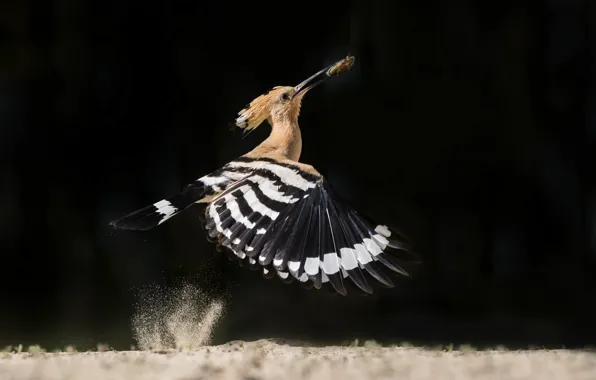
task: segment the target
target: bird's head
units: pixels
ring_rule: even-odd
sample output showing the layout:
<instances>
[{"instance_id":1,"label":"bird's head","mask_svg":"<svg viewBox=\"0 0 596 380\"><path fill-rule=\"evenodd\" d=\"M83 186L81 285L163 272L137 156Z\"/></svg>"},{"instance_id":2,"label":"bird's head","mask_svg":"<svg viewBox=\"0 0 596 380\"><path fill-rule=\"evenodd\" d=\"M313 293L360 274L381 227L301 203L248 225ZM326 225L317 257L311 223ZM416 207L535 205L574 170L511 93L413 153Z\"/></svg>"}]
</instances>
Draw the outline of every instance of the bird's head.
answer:
<instances>
[{"instance_id":1,"label":"bird's head","mask_svg":"<svg viewBox=\"0 0 596 380\"><path fill-rule=\"evenodd\" d=\"M273 88L266 93L261 95L248 104L239 112L234 124L244 132L248 132L256 128L265 121L289 119L297 118L300 112L301 103L306 93L311 89L327 80L348 70L352 67L355 57L349 56L319 71L296 86L277 86Z\"/></svg>"}]
</instances>

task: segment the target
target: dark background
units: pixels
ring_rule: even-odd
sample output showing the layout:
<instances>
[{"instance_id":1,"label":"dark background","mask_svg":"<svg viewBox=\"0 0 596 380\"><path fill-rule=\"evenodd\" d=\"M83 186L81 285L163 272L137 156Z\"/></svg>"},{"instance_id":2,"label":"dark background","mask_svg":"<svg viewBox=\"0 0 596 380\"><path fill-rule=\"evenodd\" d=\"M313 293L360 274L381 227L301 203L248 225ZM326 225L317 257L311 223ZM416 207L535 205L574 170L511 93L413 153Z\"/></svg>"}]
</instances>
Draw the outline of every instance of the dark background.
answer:
<instances>
[{"instance_id":1,"label":"dark background","mask_svg":"<svg viewBox=\"0 0 596 380\"><path fill-rule=\"evenodd\" d=\"M204 285L211 282L213 295L228 294L228 312L216 331L215 342L272 337L332 341L373 338L383 341L445 342L481 344L579 346L596 343L594 260L596 256L596 106L596 4L589 0L491 1L447 1L379 0L344 2L282 2L258 6L250 2L176 0L166 1L44 1L4 0L0 4L0 251L0 344L38 343L51 348L74 342L80 347L106 341L118 349L132 345L130 324L136 288L186 278ZM228 130L228 124L248 101L275 85L293 85L349 53L357 57L352 72L310 92L304 101L301 122L304 144L301 160L317 167L345 199L377 221L400 227L414 242L425 263L415 278L370 297L341 297L268 280L229 261L207 242L194 209L147 233L109 230L108 221L172 194L191 181L255 147L270 131L266 124L244 139Z\"/></svg>"}]
</instances>

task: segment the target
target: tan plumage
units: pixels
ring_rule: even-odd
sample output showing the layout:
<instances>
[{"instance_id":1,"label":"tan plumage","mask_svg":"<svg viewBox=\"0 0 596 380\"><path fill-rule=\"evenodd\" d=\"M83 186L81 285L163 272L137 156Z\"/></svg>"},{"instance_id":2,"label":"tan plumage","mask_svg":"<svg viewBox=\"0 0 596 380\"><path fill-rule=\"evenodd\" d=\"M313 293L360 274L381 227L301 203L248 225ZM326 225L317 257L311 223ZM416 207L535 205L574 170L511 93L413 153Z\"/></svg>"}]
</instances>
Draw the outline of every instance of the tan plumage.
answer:
<instances>
[{"instance_id":1,"label":"tan plumage","mask_svg":"<svg viewBox=\"0 0 596 380\"><path fill-rule=\"evenodd\" d=\"M300 157L302 146L302 139L298 121L303 94L293 97L295 93L294 87L284 87L278 86L271 90L266 94L260 96L250 103L250 107L245 111L241 115L251 115L247 117L248 123L246 128L254 129L258 120L267 120L272 129L269 137L245 156L252 157L256 157L265 156L278 159L288 159L297 162Z\"/></svg>"},{"instance_id":2,"label":"tan plumage","mask_svg":"<svg viewBox=\"0 0 596 380\"><path fill-rule=\"evenodd\" d=\"M314 175L321 176L312 166L299 163L302 146L302 139L298 120L304 95L322 81L312 82L313 78L325 74L329 78L350 70L354 62L354 56L348 56L326 69L320 71L296 87L284 86L276 86L266 93L257 97L238 113L235 126L247 132L253 130L267 120L272 129L270 136L250 152L243 156L252 158L267 157L278 160L283 160L298 166L303 170Z\"/></svg>"}]
</instances>

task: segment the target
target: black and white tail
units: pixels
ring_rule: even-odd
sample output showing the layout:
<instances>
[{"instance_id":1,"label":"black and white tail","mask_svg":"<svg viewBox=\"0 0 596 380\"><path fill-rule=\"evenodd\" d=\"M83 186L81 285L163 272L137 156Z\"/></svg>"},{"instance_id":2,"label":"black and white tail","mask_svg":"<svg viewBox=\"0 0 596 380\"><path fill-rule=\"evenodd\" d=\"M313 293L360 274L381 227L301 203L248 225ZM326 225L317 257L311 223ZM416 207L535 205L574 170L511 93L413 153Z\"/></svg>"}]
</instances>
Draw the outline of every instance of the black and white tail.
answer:
<instances>
[{"instance_id":1,"label":"black and white tail","mask_svg":"<svg viewBox=\"0 0 596 380\"><path fill-rule=\"evenodd\" d=\"M222 191L229 185L246 174L232 171L228 171L223 167L190 183L184 190L177 194L135 211L119 219L113 221L108 224L115 228L133 230L149 230L163 223L196 203L205 202Z\"/></svg>"},{"instance_id":2,"label":"black and white tail","mask_svg":"<svg viewBox=\"0 0 596 380\"><path fill-rule=\"evenodd\" d=\"M115 228L133 230L149 230L161 224L189 207L204 197L205 193L205 189L200 187L194 187L185 190L171 197L161 200L150 205L135 211L119 219L110 222L110 226Z\"/></svg>"}]
</instances>

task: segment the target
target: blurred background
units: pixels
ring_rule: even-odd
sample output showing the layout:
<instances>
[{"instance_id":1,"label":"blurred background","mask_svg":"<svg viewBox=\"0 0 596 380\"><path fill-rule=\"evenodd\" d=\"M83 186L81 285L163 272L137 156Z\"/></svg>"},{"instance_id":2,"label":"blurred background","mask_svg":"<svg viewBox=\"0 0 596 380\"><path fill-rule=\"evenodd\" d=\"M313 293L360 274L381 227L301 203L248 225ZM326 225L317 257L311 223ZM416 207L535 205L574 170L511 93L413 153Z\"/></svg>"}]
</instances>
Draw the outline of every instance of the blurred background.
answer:
<instances>
[{"instance_id":1,"label":"blurred background","mask_svg":"<svg viewBox=\"0 0 596 380\"><path fill-rule=\"evenodd\" d=\"M137 288L186 279L227 300L227 311L215 333L215 342L273 337L333 341L358 338L397 341L518 345L573 346L596 344L595 260L596 256L596 3L586 0L496 1L487 2L387 0L280 3L271 8L246 2L190 1L57 1L3 0L0 4L0 255L0 344L39 344L51 348L73 343L80 347L106 341L120 350L134 344L130 327ZM197 210L191 210L150 232L113 231L107 222L172 194L195 179L253 148L270 132L266 124L244 139L227 126L246 103L275 85L293 85L349 53L357 56L353 71L308 93L300 119L304 142L302 160L317 167L345 199L374 220L401 228L412 240L425 262L415 277L368 297L343 297L268 280L233 263L206 241Z\"/></svg>"}]
</instances>

